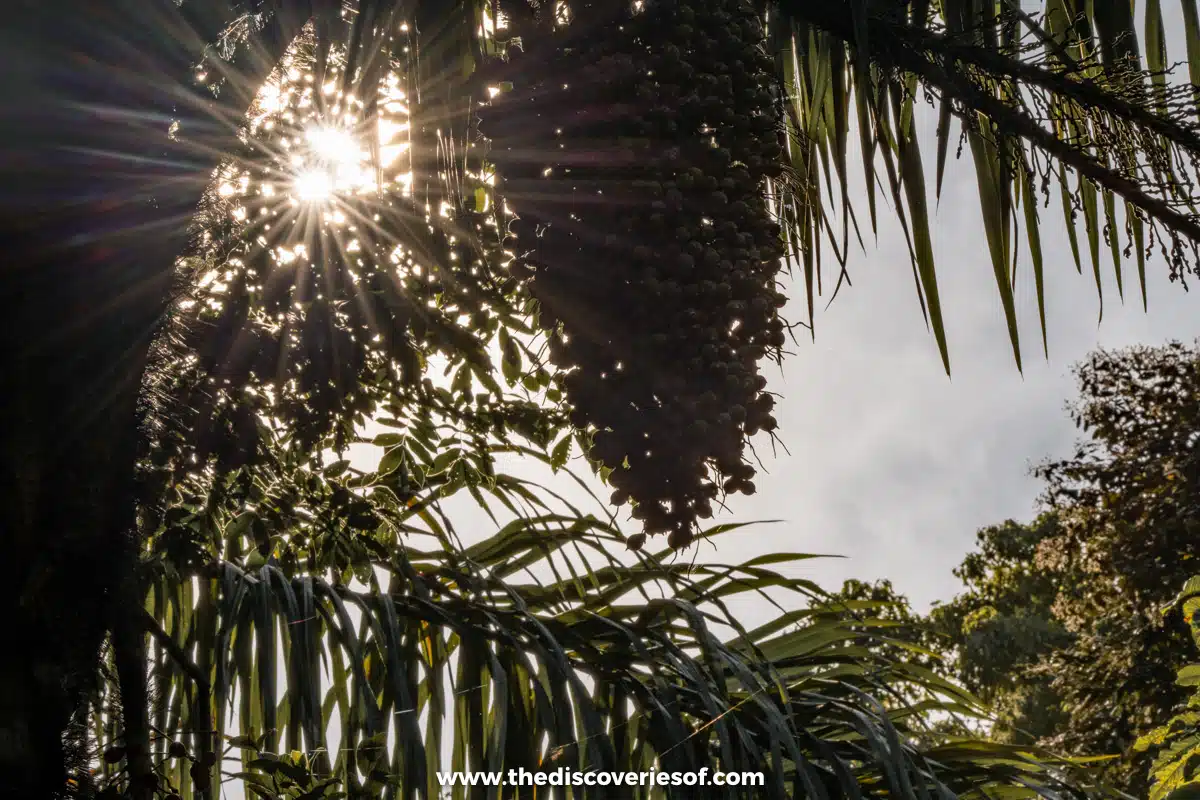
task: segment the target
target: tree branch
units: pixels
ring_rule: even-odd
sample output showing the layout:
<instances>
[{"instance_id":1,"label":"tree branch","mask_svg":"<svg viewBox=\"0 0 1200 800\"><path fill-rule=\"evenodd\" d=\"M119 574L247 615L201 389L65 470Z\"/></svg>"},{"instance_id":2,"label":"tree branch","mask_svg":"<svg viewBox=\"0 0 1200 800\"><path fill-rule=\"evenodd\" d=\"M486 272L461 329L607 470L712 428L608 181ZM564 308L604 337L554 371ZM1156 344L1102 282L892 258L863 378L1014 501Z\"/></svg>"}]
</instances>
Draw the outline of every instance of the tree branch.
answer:
<instances>
[{"instance_id":1,"label":"tree branch","mask_svg":"<svg viewBox=\"0 0 1200 800\"><path fill-rule=\"evenodd\" d=\"M947 37L933 35L903 26L895 26L896 32L909 39L912 45L940 56L949 57L978 67L994 75L1002 75L1022 84L1039 87L1076 101L1086 107L1098 108L1114 116L1149 129L1178 145L1200 154L1200 135L1194 127L1187 127L1172 119L1150 111L1131 102L1091 81L1071 79L1060 73L989 49L956 43Z\"/></svg>"},{"instance_id":2,"label":"tree branch","mask_svg":"<svg viewBox=\"0 0 1200 800\"><path fill-rule=\"evenodd\" d=\"M948 70L914 53L912 57L900 56L901 66L922 78L930 87L942 91L968 108L984 114L1002 128L1007 128L1059 161L1140 209L1172 231L1184 236L1196 244L1200 244L1200 225L1192 218L1174 209L1166 201L1153 197L1134 182L1110 169L1085 152L1073 147L1042 127L1026 113L1004 103L973 86L965 79L951 75Z\"/></svg>"}]
</instances>

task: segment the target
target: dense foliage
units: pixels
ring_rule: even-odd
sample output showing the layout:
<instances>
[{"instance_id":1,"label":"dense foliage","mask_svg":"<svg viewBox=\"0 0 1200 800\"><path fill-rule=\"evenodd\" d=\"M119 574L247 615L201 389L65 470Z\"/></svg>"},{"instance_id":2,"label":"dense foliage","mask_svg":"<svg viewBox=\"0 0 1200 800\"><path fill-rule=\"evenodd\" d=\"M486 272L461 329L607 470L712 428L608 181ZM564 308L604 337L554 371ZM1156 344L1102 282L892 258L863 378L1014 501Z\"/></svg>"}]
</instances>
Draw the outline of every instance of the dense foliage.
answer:
<instances>
[{"instance_id":1,"label":"dense foliage","mask_svg":"<svg viewBox=\"0 0 1200 800\"><path fill-rule=\"evenodd\" d=\"M1151 766L1151 789L1148 800L1186 800L1200 795L1200 710L1200 689L1195 689L1189 698L1186 709L1172 717L1167 723L1143 735L1135 744L1135 750L1152 752L1156 756ZM1190 630L1193 643L1200 648L1200 620L1196 619L1200 607L1200 577L1191 577L1173 602L1163 608L1163 616L1173 623L1179 615ZM1200 687L1200 664L1190 663L1178 670L1176 684L1182 687Z\"/></svg>"},{"instance_id":2,"label":"dense foliage","mask_svg":"<svg viewBox=\"0 0 1200 800\"><path fill-rule=\"evenodd\" d=\"M881 651L872 643L889 633L884 619L846 619L808 582L776 571L807 556L777 553L738 565L692 565L670 559L670 551L638 554L632 563L614 559L623 537L606 518L571 507L536 485L486 469L468 444L447 426L401 424L372 438L379 467L362 473L341 460L323 464L288 433L263 431L264 460L222 476L197 476L175 490L142 570L147 585L152 695L144 723L110 682L91 701L89 751L105 763L94 779L81 772L81 795L102 787L151 787L187 798L214 797L221 782L237 781L257 797L438 797L437 771L452 769L692 770L767 771L768 785L753 797L854 797L873 791L906 798L937 790L968 798L1017 784L1064 789L1049 754L937 733L925 724L929 711L981 714L973 699L927 670ZM723 608L741 594L769 591L782 608L779 619L749 631ZM496 531L465 547L454 523L456 502L470 499L496 516ZM142 772L130 753L144 747L152 754ZM546 449L525 447L524 456L552 462ZM737 535L735 525L705 531L708 537Z\"/></svg>"},{"instance_id":3,"label":"dense foliage","mask_svg":"<svg viewBox=\"0 0 1200 800\"><path fill-rule=\"evenodd\" d=\"M962 683L996 707L999 716L993 735L1000 741L1037 742L1076 754L1117 756L1116 761L1098 766L1116 784L1143 795L1149 784L1149 754L1131 748L1137 739L1168 720L1187 696L1173 678L1190 654L1185 631L1164 621L1159 612L1194 570L1200 471L1200 350L1180 344L1095 354L1079 370L1081 394L1073 413L1087 436L1073 457L1044 464L1037 472L1045 479L1047 512L1029 526L1009 522L980 532L978 549L956 571L968 590L932 613L933 625L949 636Z\"/></svg>"}]
</instances>

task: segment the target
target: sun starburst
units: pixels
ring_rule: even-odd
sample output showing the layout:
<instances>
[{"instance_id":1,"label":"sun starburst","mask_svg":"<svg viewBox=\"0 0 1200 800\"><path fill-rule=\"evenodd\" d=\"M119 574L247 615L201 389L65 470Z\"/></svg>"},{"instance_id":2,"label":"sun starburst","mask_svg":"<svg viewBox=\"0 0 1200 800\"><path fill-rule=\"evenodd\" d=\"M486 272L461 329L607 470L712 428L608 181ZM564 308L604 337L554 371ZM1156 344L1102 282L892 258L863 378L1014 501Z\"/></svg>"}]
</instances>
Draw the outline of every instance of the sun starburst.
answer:
<instances>
[{"instance_id":1,"label":"sun starburst","mask_svg":"<svg viewBox=\"0 0 1200 800\"><path fill-rule=\"evenodd\" d=\"M371 167L369 154L351 130L330 125L312 124L304 131L304 151L295 157L295 169L292 184L293 196L301 202L314 203L328 202L336 195L378 190L375 172Z\"/></svg>"}]
</instances>

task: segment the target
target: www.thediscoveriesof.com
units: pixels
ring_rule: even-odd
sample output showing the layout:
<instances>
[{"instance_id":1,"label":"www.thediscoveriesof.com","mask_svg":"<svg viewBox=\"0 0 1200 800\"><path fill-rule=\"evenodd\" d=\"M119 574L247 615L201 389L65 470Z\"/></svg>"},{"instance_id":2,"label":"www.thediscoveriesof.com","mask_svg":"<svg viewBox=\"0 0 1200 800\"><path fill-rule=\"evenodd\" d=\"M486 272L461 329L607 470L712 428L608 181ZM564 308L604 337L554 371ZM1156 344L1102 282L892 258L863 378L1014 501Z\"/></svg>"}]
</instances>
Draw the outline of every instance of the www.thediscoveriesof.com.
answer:
<instances>
[{"instance_id":1,"label":"www.thediscoveriesof.com","mask_svg":"<svg viewBox=\"0 0 1200 800\"><path fill-rule=\"evenodd\" d=\"M520 768L497 772L438 772L438 781L441 786L623 786L631 787L682 786L765 786L765 772L713 772L706 768L689 772L670 772L654 770L639 772L580 771L567 767L560 767L550 772L533 772Z\"/></svg>"}]
</instances>

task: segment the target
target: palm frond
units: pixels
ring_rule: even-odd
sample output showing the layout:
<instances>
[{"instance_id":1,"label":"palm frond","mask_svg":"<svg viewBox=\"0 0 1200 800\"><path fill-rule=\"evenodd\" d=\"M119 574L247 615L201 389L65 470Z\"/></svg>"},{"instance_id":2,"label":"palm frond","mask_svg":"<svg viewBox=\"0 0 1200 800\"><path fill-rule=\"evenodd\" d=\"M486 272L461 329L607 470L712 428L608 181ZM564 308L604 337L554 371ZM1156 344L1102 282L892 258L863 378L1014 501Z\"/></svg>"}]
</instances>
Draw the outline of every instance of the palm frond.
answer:
<instances>
[{"instance_id":1,"label":"palm frond","mask_svg":"<svg viewBox=\"0 0 1200 800\"><path fill-rule=\"evenodd\" d=\"M1172 280L1194 273L1200 234L1193 181L1200 142L1194 86L1170 79L1161 3L1148 2L1143 11L1145 53L1140 46L1133 5L1118 1L1081 4L1063 0L1045 0L1035 12L1015 0L978 3L921 1L888 6L844 0L817 4L781 0L768 5L774 31L771 44L789 103L792 175L778 186L778 204L804 269L806 286L819 292L821 240L835 253L844 272L851 231L862 241L848 164L853 147L859 149L871 230L877 226L876 183L890 192L894 213L908 242L920 299L948 370L949 356L934 258L923 150L935 146L933 191L940 196L953 138L970 151L992 268L1018 368L1021 352L1013 290L1021 257L1020 231L1036 290L1043 348L1047 351L1041 206L1059 193L1076 266L1082 267L1077 229L1082 229L1099 293L1102 285L1102 249L1108 250L1118 291L1124 293L1123 261L1135 257L1142 302L1146 303L1145 262L1155 251L1168 263ZM1200 49L1194 5L1183 2L1190 83L1200 74ZM918 112L925 103L936 109L937 127L932 139L923 135Z\"/></svg>"},{"instance_id":2,"label":"palm frond","mask_svg":"<svg viewBox=\"0 0 1200 800\"><path fill-rule=\"evenodd\" d=\"M484 482L452 467L431 476L405 501L395 495L394 447L418 463L413 448L389 438L381 457L387 470L356 475L340 462L322 468L285 437L274 441L272 464L224 479L202 476L180 491L171 525L151 543L147 608L156 704L154 760L165 789L189 798L212 797L223 781L241 781L247 792L264 797L439 797L438 772L457 770L693 771L764 772L767 787L736 797L1003 796L1024 784L1024 796L1074 796L1058 772L1071 766L1041 753L937 735L926 725L930 713L982 714L977 700L927 670L881 658L870 642L886 634L887 623L869 618L849 619L824 612L820 588L779 571L813 556L783 553L734 565L671 563L667 552L616 558L625 537L603 514L588 514L513 476L497 474ZM455 501L471 498L510 518L491 535L464 548L451 520ZM795 610L774 623L747 631L727 609L728 602L755 593ZM102 701L94 717L101 745L119 744ZM419 449L442 450L453 435L425 432ZM255 549L254 518L267 525L268 554ZM707 533L720 537L739 526L720 526ZM277 492L294 486L290 500Z\"/></svg>"}]
</instances>

